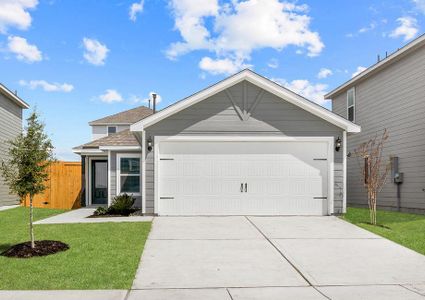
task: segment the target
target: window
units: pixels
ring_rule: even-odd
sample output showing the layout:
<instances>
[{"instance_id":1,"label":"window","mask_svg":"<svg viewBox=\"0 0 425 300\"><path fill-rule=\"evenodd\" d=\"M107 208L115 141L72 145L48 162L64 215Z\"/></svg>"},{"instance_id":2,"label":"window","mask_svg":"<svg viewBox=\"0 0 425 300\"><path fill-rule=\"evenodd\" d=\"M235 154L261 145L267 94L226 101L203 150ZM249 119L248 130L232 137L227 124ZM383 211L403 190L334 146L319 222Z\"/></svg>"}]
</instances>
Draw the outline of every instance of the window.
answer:
<instances>
[{"instance_id":1,"label":"window","mask_svg":"<svg viewBox=\"0 0 425 300\"><path fill-rule=\"evenodd\" d=\"M355 120L355 90L356 89L352 88L351 89L347 91L347 119L350 121L354 122Z\"/></svg>"},{"instance_id":2,"label":"window","mask_svg":"<svg viewBox=\"0 0 425 300\"><path fill-rule=\"evenodd\" d=\"M117 129L117 127L115 126L108 126L107 129L108 135L116 133Z\"/></svg>"},{"instance_id":3,"label":"window","mask_svg":"<svg viewBox=\"0 0 425 300\"><path fill-rule=\"evenodd\" d=\"M126 193L136 195L140 195L141 190L140 187L140 154L117 154L117 194Z\"/></svg>"}]
</instances>

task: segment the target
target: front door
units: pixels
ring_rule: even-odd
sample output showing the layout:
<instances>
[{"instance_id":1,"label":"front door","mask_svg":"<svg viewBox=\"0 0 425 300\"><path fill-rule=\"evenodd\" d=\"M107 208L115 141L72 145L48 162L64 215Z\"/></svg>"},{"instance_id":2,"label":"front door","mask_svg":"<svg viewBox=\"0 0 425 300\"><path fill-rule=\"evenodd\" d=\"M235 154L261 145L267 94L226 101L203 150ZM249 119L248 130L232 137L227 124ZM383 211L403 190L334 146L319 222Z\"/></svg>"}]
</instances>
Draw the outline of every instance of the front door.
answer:
<instances>
[{"instance_id":1,"label":"front door","mask_svg":"<svg viewBox=\"0 0 425 300\"><path fill-rule=\"evenodd\" d=\"M93 160L92 163L92 189L91 187L92 204L103 205L107 205L108 201L108 175L107 160Z\"/></svg>"}]
</instances>

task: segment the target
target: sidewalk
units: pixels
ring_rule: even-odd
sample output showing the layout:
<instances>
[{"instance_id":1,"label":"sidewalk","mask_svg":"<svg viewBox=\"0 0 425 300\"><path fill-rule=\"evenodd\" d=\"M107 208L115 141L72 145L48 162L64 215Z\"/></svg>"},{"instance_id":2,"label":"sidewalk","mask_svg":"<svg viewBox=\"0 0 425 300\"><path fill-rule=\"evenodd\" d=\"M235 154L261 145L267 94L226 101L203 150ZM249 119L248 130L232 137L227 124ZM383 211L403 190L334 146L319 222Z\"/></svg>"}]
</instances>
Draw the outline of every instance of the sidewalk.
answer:
<instances>
[{"instance_id":1,"label":"sidewalk","mask_svg":"<svg viewBox=\"0 0 425 300\"><path fill-rule=\"evenodd\" d=\"M68 212L53 216L49 218L43 219L33 223L36 224L62 224L85 223L94 223L117 222L146 222L154 220L152 216L143 216L121 217L115 217L93 218L86 218L91 215L92 215L96 208L82 208L74 210Z\"/></svg>"}]
</instances>

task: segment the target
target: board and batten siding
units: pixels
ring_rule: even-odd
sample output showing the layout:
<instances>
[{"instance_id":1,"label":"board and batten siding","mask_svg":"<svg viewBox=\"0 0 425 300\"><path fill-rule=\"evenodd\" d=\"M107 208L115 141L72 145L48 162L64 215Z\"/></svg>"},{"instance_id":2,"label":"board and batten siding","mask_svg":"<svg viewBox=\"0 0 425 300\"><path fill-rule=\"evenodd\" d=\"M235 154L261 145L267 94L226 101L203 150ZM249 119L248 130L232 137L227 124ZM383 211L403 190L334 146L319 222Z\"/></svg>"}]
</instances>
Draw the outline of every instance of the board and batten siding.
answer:
<instances>
[{"instance_id":1,"label":"board and batten siding","mask_svg":"<svg viewBox=\"0 0 425 300\"><path fill-rule=\"evenodd\" d=\"M0 92L0 161L7 159L8 145L7 141L14 139L22 130L22 108L4 96ZM8 186L5 183L0 174L0 206L15 205L19 203L19 198L15 195L10 195Z\"/></svg>"},{"instance_id":2,"label":"board and batten siding","mask_svg":"<svg viewBox=\"0 0 425 300\"><path fill-rule=\"evenodd\" d=\"M399 156L399 171L404 173L404 181L401 187L401 207L402 211L425 213L425 140L423 135L425 128L425 47L422 47L376 73L355 86L356 100L356 123L362 127L362 132L348 137L348 151L353 152L358 145L372 138L376 135L380 136L386 127L390 136L385 148L384 157ZM367 205L366 192L361 180L359 163L353 156L347 160L347 200L350 205ZM397 187L389 176L383 190L378 195L378 206L388 209L397 209ZM332 105L333 111L346 118L347 114L346 91L333 98Z\"/></svg>"},{"instance_id":3,"label":"board and batten siding","mask_svg":"<svg viewBox=\"0 0 425 300\"><path fill-rule=\"evenodd\" d=\"M279 136L331 136L335 138L344 136L341 129L306 111L277 97L269 92L264 92L263 96L248 120L242 122L224 91L214 95L175 114L157 123L146 128L146 137L188 135L233 135L237 136L246 135ZM260 88L246 81L244 81L233 86L228 89L236 105L242 110L251 106L261 91ZM342 161L342 151L334 153L335 161L334 213L341 213L343 208L343 184ZM154 213L154 151L146 154L146 213Z\"/></svg>"}]
</instances>

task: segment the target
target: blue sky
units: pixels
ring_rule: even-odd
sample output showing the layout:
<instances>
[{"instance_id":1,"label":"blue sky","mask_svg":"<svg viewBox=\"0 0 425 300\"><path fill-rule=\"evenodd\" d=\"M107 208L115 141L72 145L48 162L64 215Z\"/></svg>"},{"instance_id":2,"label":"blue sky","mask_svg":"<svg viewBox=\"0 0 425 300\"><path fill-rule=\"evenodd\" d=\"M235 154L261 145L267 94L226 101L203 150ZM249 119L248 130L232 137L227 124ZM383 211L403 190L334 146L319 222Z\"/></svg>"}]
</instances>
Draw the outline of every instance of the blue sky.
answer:
<instances>
[{"instance_id":1,"label":"blue sky","mask_svg":"<svg viewBox=\"0 0 425 300\"><path fill-rule=\"evenodd\" d=\"M55 146L58 159L77 160L78 156L72 154L71 147L90 141L89 121L146 103L149 93L156 92L161 96L160 109L243 68L247 67L290 88L329 109L331 104L322 100L324 94L352 77L353 73L376 62L378 54L383 57L425 32L425 0L387 1L317 1L241 0L228 1L210 0L196 0L95 1L90 0L0 0L0 82L7 86L40 112Z\"/></svg>"}]
</instances>

